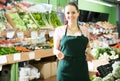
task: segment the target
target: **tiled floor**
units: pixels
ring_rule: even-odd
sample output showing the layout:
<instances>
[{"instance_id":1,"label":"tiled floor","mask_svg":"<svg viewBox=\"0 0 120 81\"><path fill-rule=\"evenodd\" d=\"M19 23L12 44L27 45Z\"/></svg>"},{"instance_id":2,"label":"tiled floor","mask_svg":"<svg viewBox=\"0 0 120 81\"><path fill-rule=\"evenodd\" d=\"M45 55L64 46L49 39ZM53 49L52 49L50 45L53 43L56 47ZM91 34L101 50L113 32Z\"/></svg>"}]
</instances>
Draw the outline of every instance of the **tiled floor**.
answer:
<instances>
[{"instance_id":1,"label":"tiled floor","mask_svg":"<svg viewBox=\"0 0 120 81\"><path fill-rule=\"evenodd\" d=\"M37 80L40 81L56 81L56 76L54 76L47 79L43 80Z\"/></svg>"}]
</instances>

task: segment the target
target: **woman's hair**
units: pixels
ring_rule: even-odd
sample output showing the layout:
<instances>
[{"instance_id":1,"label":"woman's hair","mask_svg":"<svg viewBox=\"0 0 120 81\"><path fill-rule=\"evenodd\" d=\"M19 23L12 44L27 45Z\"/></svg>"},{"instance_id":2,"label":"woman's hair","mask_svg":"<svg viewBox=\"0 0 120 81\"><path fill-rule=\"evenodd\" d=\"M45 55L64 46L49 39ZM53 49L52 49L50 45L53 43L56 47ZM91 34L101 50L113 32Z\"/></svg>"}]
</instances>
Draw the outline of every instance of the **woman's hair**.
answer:
<instances>
[{"instance_id":1,"label":"woman's hair","mask_svg":"<svg viewBox=\"0 0 120 81\"><path fill-rule=\"evenodd\" d=\"M78 5L74 2L69 2L66 6L70 5L75 7L78 12L79 10Z\"/></svg>"},{"instance_id":2,"label":"woman's hair","mask_svg":"<svg viewBox=\"0 0 120 81\"><path fill-rule=\"evenodd\" d=\"M69 2L66 6L70 5L75 7L78 12L79 12L79 9L76 3L74 2ZM64 24L67 25L68 23L68 22L65 18Z\"/></svg>"}]
</instances>

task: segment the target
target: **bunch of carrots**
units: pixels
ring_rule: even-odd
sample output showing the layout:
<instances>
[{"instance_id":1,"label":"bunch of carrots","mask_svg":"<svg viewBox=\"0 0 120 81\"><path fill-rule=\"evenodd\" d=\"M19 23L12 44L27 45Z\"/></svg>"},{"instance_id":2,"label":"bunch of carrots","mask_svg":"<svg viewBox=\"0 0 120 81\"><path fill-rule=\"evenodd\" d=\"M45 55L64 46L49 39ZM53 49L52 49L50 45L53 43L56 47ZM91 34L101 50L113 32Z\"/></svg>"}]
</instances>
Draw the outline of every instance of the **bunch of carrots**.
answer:
<instances>
[{"instance_id":1,"label":"bunch of carrots","mask_svg":"<svg viewBox=\"0 0 120 81\"><path fill-rule=\"evenodd\" d=\"M30 50L25 47L21 46L17 46L14 48L18 51L23 52L27 52L32 51Z\"/></svg>"}]
</instances>

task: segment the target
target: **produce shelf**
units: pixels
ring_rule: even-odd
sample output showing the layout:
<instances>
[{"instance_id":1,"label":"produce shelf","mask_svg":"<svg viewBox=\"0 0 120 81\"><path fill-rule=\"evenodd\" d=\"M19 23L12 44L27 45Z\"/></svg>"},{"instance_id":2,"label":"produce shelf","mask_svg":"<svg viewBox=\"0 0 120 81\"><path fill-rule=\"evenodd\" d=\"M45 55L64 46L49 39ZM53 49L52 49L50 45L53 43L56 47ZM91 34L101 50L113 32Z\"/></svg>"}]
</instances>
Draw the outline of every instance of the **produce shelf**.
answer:
<instances>
[{"instance_id":1,"label":"produce shelf","mask_svg":"<svg viewBox=\"0 0 120 81\"><path fill-rule=\"evenodd\" d=\"M3 58L1 59L0 60L0 66L9 64L13 64L13 63L25 61L38 59L47 57L54 56L53 52L52 51L54 50L50 49L40 49L38 50L37 50L29 52L25 52L14 54L5 55L1 55L0 58ZM16 57L17 57L17 58L16 59Z\"/></svg>"}]
</instances>

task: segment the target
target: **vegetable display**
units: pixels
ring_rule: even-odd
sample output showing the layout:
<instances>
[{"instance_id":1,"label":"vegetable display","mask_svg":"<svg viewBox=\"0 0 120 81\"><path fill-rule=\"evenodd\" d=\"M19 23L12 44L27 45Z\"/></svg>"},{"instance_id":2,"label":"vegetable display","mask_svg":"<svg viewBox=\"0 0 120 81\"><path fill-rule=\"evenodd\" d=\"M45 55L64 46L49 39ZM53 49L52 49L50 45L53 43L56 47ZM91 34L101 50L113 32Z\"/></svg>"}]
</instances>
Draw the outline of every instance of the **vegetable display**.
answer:
<instances>
[{"instance_id":1,"label":"vegetable display","mask_svg":"<svg viewBox=\"0 0 120 81\"><path fill-rule=\"evenodd\" d=\"M19 30L26 30L28 28L24 25L26 24L22 21L17 12L7 12L8 17L9 16L12 21L15 28Z\"/></svg>"},{"instance_id":2,"label":"vegetable display","mask_svg":"<svg viewBox=\"0 0 120 81\"><path fill-rule=\"evenodd\" d=\"M11 47L12 48L6 47L0 47L0 55L12 54L13 53L18 53L18 52L15 48Z\"/></svg>"},{"instance_id":3,"label":"vegetable display","mask_svg":"<svg viewBox=\"0 0 120 81\"><path fill-rule=\"evenodd\" d=\"M109 74L102 79L102 81L115 81L113 76L111 72L110 74Z\"/></svg>"},{"instance_id":4,"label":"vegetable display","mask_svg":"<svg viewBox=\"0 0 120 81\"><path fill-rule=\"evenodd\" d=\"M31 13L34 19L39 26L40 27L50 27L48 28L52 27L50 26L55 27L63 25L57 15L54 11L51 11L51 12L37 13Z\"/></svg>"},{"instance_id":5,"label":"vegetable display","mask_svg":"<svg viewBox=\"0 0 120 81\"><path fill-rule=\"evenodd\" d=\"M45 25L45 24L42 18L42 13L31 13L31 14L36 22L39 26L40 27L44 27Z\"/></svg>"},{"instance_id":6,"label":"vegetable display","mask_svg":"<svg viewBox=\"0 0 120 81\"><path fill-rule=\"evenodd\" d=\"M29 29L33 29L33 30L38 28L38 27L32 19L29 14L30 13L20 12L18 13L20 17L23 21L25 24L28 30Z\"/></svg>"},{"instance_id":7,"label":"vegetable display","mask_svg":"<svg viewBox=\"0 0 120 81\"><path fill-rule=\"evenodd\" d=\"M107 75L106 76L102 78L97 76L98 77L96 77L91 81L120 81L120 61L116 61L112 66L113 68L112 72Z\"/></svg>"},{"instance_id":8,"label":"vegetable display","mask_svg":"<svg viewBox=\"0 0 120 81\"><path fill-rule=\"evenodd\" d=\"M3 11L0 11L0 30L11 29L12 29L12 26L8 23L4 13Z\"/></svg>"},{"instance_id":9,"label":"vegetable display","mask_svg":"<svg viewBox=\"0 0 120 81\"><path fill-rule=\"evenodd\" d=\"M61 26L63 24L61 22L54 11L52 11L50 15L52 15L50 17L50 21L53 26L54 27Z\"/></svg>"},{"instance_id":10,"label":"vegetable display","mask_svg":"<svg viewBox=\"0 0 120 81\"><path fill-rule=\"evenodd\" d=\"M107 47L95 47L97 48L93 48L91 51L91 55L92 53L95 59L100 59L98 58L104 57L109 60L110 59L115 59L113 58L119 57L120 53L116 50L118 49ZM117 57L115 57L115 56L116 56Z\"/></svg>"}]
</instances>

